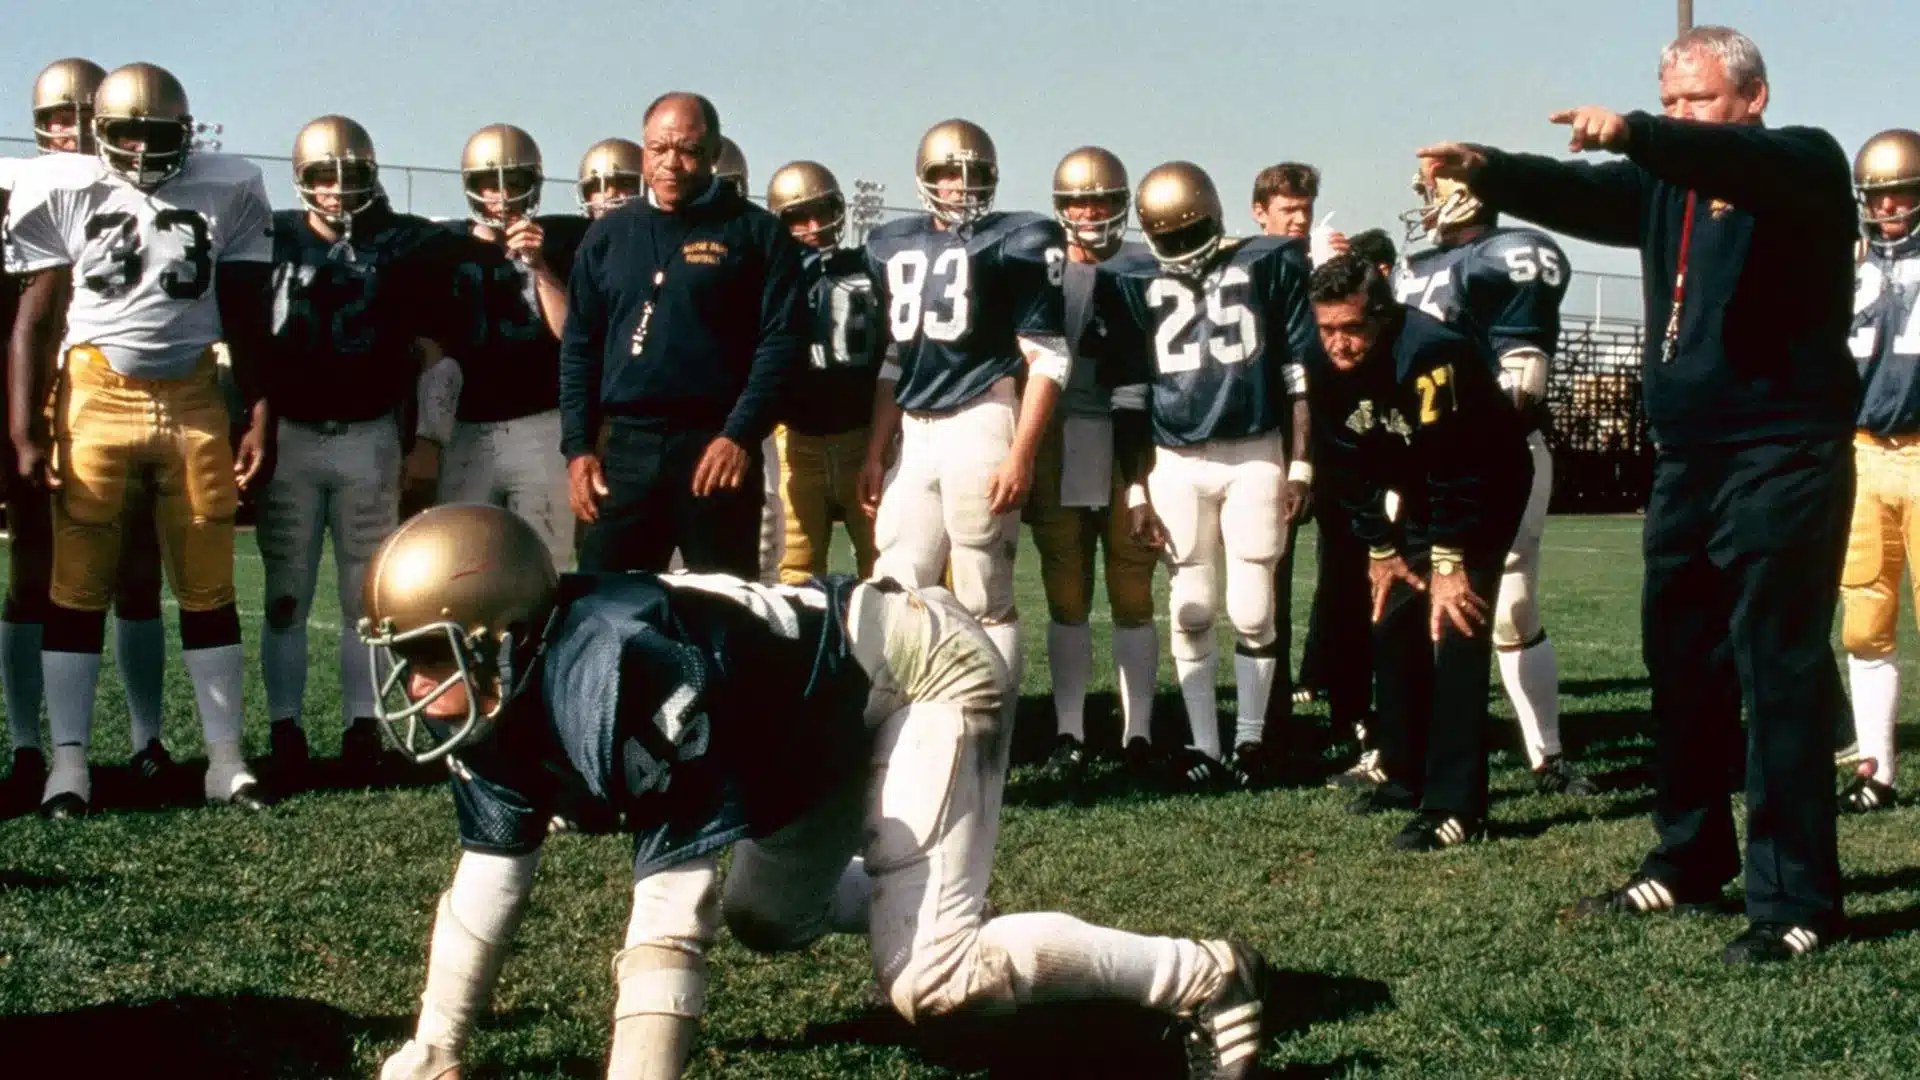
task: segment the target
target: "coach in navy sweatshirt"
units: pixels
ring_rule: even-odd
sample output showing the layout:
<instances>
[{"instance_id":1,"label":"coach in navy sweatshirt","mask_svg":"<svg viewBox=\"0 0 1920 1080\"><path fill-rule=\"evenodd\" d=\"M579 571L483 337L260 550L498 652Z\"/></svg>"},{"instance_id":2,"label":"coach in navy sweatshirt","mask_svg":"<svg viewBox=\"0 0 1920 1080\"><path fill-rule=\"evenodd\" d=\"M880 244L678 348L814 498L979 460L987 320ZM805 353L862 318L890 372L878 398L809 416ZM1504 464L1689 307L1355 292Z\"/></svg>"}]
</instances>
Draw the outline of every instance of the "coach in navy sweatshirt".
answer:
<instances>
[{"instance_id":1,"label":"coach in navy sweatshirt","mask_svg":"<svg viewBox=\"0 0 1920 1080\"><path fill-rule=\"evenodd\" d=\"M561 449L569 460L570 502L583 523L579 563L582 571L664 570L677 547L689 569L756 577L763 491L761 446L773 427L786 378L801 363L806 346L801 250L775 218L711 177L721 138L718 111L700 95L674 93L654 101L644 119L643 165L649 192L597 221L582 241L569 282L568 309L560 361Z\"/></svg>"},{"instance_id":2,"label":"coach in navy sweatshirt","mask_svg":"<svg viewBox=\"0 0 1920 1080\"><path fill-rule=\"evenodd\" d=\"M1854 478L1848 427L1859 389L1848 346L1856 220L1848 156L1825 130L1762 126L1770 88L1754 42L1722 26L1683 33L1661 56L1662 117L1586 106L1552 115L1572 128L1572 150L1614 150L1627 160L1590 167L1455 143L1420 151L1453 175L1465 177L1489 206L1586 240L1640 249L1646 290L1645 401L1658 456L1644 531L1643 651L1653 690L1657 846L1623 887L1579 902L1577 913L1657 913L1715 901L1741 868L1728 796L1745 763L1747 929L1724 950L1728 964L1791 959L1829 941L1842 917L1830 748L1844 702L1829 639L1847 533Z\"/></svg>"}]
</instances>

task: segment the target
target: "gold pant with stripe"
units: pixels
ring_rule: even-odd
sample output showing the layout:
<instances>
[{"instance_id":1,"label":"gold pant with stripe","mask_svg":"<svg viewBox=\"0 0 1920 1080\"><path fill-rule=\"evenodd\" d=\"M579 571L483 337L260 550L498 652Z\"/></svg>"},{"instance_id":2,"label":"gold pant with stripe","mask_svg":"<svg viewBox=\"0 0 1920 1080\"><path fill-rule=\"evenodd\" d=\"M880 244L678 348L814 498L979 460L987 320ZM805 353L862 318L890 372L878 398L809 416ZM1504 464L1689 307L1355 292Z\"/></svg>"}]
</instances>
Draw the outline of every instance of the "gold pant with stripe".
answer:
<instances>
[{"instance_id":1,"label":"gold pant with stripe","mask_svg":"<svg viewBox=\"0 0 1920 1080\"><path fill-rule=\"evenodd\" d=\"M1841 582L1843 645L1850 654L1865 659L1883 658L1895 652L1902 569L1920 556L1920 435L1881 437L1861 432L1856 435L1855 451L1857 479L1848 546ZM1920 576L1915 576L1915 610L1920 614Z\"/></svg>"},{"instance_id":2,"label":"gold pant with stripe","mask_svg":"<svg viewBox=\"0 0 1920 1080\"><path fill-rule=\"evenodd\" d=\"M872 519L860 507L856 484L867 453L868 429L864 427L836 435L818 436L796 433L781 425L774 434L779 461L779 496L785 508L785 547L778 571L782 584L799 584L827 572L832 526L836 517L843 521L854 548L859 578L869 578L876 556Z\"/></svg>"},{"instance_id":3,"label":"gold pant with stripe","mask_svg":"<svg viewBox=\"0 0 1920 1080\"><path fill-rule=\"evenodd\" d=\"M1036 451L1032 488L1024 513L1040 555L1043 583L1051 621L1065 625L1078 625L1089 620L1093 601L1096 549L1104 549L1106 587L1114 624L1123 627L1150 625L1154 619L1152 581L1159 554L1132 541L1118 467L1114 469L1110 505L1099 508L1062 506L1060 497L1064 447L1063 426L1057 417Z\"/></svg>"},{"instance_id":4,"label":"gold pant with stripe","mask_svg":"<svg viewBox=\"0 0 1920 1080\"><path fill-rule=\"evenodd\" d=\"M233 603L234 520L238 502L226 407L217 379L214 356L210 349L190 376L178 379L136 378L115 373L100 350L82 344L69 350L55 411L59 488L52 499L53 551L51 594L54 603L77 611L105 611L113 594L121 552L124 514L143 504L152 508L166 576L183 612L211 611Z\"/></svg>"}]
</instances>

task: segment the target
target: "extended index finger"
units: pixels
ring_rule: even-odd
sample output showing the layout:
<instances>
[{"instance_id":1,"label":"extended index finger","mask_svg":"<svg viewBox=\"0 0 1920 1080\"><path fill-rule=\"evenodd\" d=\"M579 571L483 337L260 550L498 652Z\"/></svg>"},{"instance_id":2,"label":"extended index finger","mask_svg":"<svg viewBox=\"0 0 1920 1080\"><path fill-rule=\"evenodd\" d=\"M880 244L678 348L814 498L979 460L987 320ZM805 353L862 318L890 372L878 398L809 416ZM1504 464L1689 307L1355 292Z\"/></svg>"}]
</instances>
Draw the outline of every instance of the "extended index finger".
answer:
<instances>
[{"instance_id":1,"label":"extended index finger","mask_svg":"<svg viewBox=\"0 0 1920 1080\"><path fill-rule=\"evenodd\" d=\"M1577 114L1578 109L1560 109L1549 115L1549 122L1557 124L1568 124L1573 122Z\"/></svg>"}]
</instances>

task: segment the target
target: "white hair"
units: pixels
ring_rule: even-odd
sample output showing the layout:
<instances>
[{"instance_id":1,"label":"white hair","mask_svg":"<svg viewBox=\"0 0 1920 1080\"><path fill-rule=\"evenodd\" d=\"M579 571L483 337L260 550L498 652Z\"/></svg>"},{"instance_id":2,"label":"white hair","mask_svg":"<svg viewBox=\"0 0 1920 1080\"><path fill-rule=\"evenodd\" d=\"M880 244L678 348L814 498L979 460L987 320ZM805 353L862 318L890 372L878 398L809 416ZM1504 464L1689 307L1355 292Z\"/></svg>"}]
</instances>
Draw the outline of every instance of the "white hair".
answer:
<instances>
[{"instance_id":1,"label":"white hair","mask_svg":"<svg viewBox=\"0 0 1920 1080\"><path fill-rule=\"evenodd\" d=\"M1708 25L1693 28L1683 33L1665 48L1661 55L1660 70L1662 74L1683 56L1696 51L1704 51L1719 59L1730 82L1738 89L1743 89L1756 80L1766 81L1767 76L1765 64L1757 45L1743 33L1726 26Z\"/></svg>"}]
</instances>

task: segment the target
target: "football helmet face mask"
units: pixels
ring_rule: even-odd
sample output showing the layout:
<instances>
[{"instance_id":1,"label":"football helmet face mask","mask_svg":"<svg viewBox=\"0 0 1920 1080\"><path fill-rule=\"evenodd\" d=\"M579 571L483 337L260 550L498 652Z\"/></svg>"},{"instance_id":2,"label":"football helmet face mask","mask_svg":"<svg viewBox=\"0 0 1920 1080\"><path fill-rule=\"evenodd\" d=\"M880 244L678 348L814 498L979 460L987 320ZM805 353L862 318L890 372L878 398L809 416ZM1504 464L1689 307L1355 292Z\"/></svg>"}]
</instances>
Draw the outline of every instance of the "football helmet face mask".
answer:
<instances>
[{"instance_id":1,"label":"football helmet face mask","mask_svg":"<svg viewBox=\"0 0 1920 1080\"><path fill-rule=\"evenodd\" d=\"M643 149L639 144L620 138L609 138L596 143L587 150L580 163L577 187L579 207L587 216L597 218L640 196L644 190Z\"/></svg>"},{"instance_id":2,"label":"football helmet face mask","mask_svg":"<svg viewBox=\"0 0 1920 1080\"><path fill-rule=\"evenodd\" d=\"M344 228L379 197L375 151L370 135L360 124L345 116L327 115L308 122L297 135L292 155L293 182L304 207L337 228Z\"/></svg>"},{"instance_id":3,"label":"football helmet face mask","mask_svg":"<svg viewBox=\"0 0 1920 1080\"><path fill-rule=\"evenodd\" d=\"M846 202L836 178L826 167L815 162L802 160L783 165L770 179L767 195L767 208L779 218L796 240L818 248L829 248L837 244L843 230L846 216Z\"/></svg>"},{"instance_id":4,"label":"football helmet face mask","mask_svg":"<svg viewBox=\"0 0 1920 1080\"><path fill-rule=\"evenodd\" d=\"M1075 243L1091 251L1104 253L1119 247L1128 223L1130 191L1126 170L1117 156L1101 147L1085 146L1070 152L1057 166L1053 178L1053 205L1055 218ZM1068 210L1090 204L1098 208L1094 218L1069 216Z\"/></svg>"},{"instance_id":5,"label":"football helmet face mask","mask_svg":"<svg viewBox=\"0 0 1920 1080\"><path fill-rule=\"evenodd\" d=\"M723 135L720 139L720 148L713 167L713 178L715 182L730 185L741 198L746 198L749 190L749 177L747 161L738 144Z\"/></svg>"},{"instance_id":6,"label":"football helmet face mask","mask_svg":"<svg viewBox=\"0 0 1920 1080\"><path fill-rule=\"evenodd\" d=\"M530 134L511 124L493 124L476 131L467 141L462 154L461 177L472 221L496 228L504 228L513 220L533 216L537 211L544 179L540 150Z\"/></svg>"},{"instance_id":7,"label":"football helmet face mask","mask_svg":"<svg viewBox=\"0 0 1920 1080\"><path fill-rule=\"evenodd\" d=\"M1438 243L1445 230L1478 223L1485 214L1485 206L1463 181L1433 175L1430 165L1425 162L1413 180L1412 187L1421 204L1404 212L1398 217L1405 227L1405 240L1411 242L1426 238Z\"/></svg>"},{"instance_id":8,"label":"football helmet face mask","mask_svg":"<svg viewBox=\"0 0 1920 1080\"><path fill-rule=\"evenodd\" d=\"M1920 215L1920 206L1880 215L1871 204L1876 194L1902 189L1920 193L1920 133L1905 129L1890 129L1876 134L1863 145L1854 161L1854 186L1862 224L1870 238L1876 238L1881 226L1906 221L1910 230L1914 218Z\"/></svg>"},{"instance_id":9,"label":"football helmet face mask","mask_svg":"<svg viewBox=\"0 0 1920 1080\"><path fill-rule=\"evenodd\" d=\"M922 204L935 218L951 227L969 224L990 212L997 187L997 155L992 140L982 127L957 117L937 123L925 133L918 147L915 171L917 190Z\"/></svg>"},{"instance_id":10,"label":"football helmet face mask","mask_svg":"<svg viewBox=\"0 0 1920 1080\"><path fill-rule=\"evenodd\" d=\"M1195 276L1203 270L1224 242L1224 213L1216 187L1202 168L1189 162L1177 161L1158 166L1143 177L1135 199L1141 226L1150 250L1163 269L1180 276Z\"/></svg>"},{"instance_id":11,"label":"football helmet face mask","mask_svg":"<svg viewBox=\"0 0 1920 1080\"><path fill-rule=\"evenodd\" d=\"M92 126L93 104L98 87L108 73L98 65L84 58L65 58L53 62L41 71L35 80L32 97L33 128L37 147L41 153L70 151L88 154L96 152ZM70 132L54 130L53 125L63 112L68 113L72 128ZM55 145L67 141L74 143L70 148Z\"/></svg>"},{"instance_id":12,"label":"football helmet face mask","mask_svg":"<svg viewBox=\"0 0 1920 1080\"><path fill-rule=\"evenodd\" d=\"M184 169L191 148L194 128L187 96L182 85L170 72L149 63L135 63L118 68L103 78L94 95L92 124L96 153L109 171L144 190L156 189Z\"/></svg>"},{"instance_id":13,"label":"football helmet face mask","mask_svg":"<svg viewBox=\"0 0 1920 1080\"><path fill-rule=\"evenodd\" d=\"M384 541L368 564L364 586L365 612L357 631L371 653L376 716L395 743L418 763L432 762L485 737L533 679L554 614L558 579L543 540L530 525L503 508L477 504L451 504L429 509L408 520ZM465 714L431 716L433 706L458 686L465 692ZM416 698L411 689L415 676L447 672Z\"/></svg>"}]
</instances>

